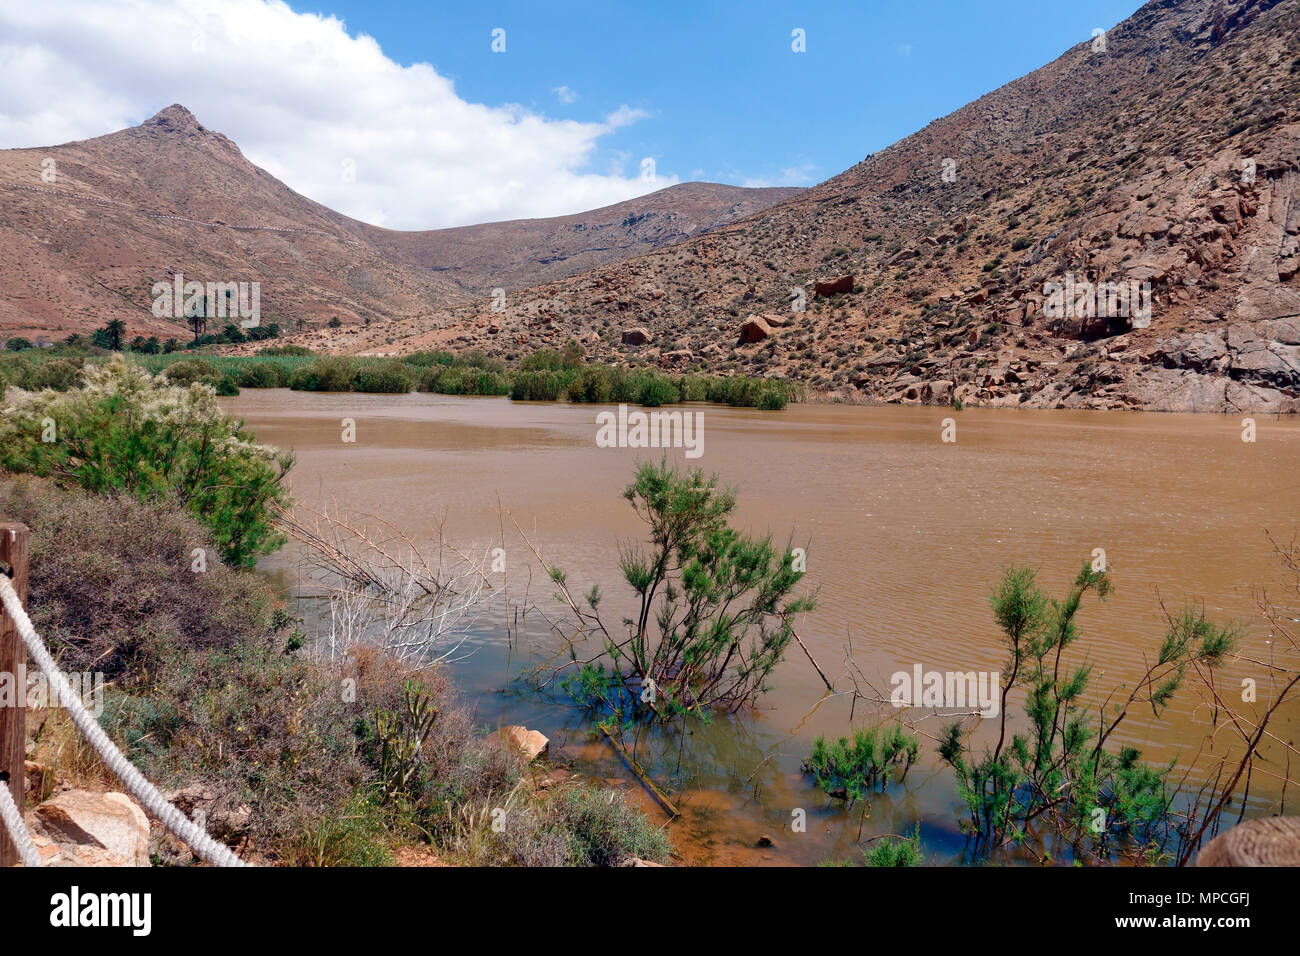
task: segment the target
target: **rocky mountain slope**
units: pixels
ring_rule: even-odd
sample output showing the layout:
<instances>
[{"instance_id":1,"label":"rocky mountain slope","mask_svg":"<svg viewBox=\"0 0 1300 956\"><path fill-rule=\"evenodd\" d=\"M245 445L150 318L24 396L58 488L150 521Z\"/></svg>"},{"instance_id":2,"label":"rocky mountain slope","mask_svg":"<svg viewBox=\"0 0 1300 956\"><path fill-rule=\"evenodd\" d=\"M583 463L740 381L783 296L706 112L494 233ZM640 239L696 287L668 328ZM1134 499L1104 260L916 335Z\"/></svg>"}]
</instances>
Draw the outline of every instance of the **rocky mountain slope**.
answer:
<instances>
[{"instance_id":1,"label":"rocky mountain slope","mask_svg":"<svg viewBox=\"0 0 1300 956\"><path fill-rule=\"evenodd\" d=\"M1220 411L1297 409L1300 390L1300 0L1153 0L1101 38L1084 40L1041 69L998 89L809 191L749 218L677 245L511 296L501 312L486 298L431 316L353 332L333 346L352 351L475 345L507 357L575 337L601 359L791 376L847 400ZM1136 282L1136 316L1102 297L1101 316L1057 311L1056 287Z\"/></svg>"},{"instance_id":2,"label":"rocky mountain slope","mask_svg":"<svg viewBox=\"0 0 1300 956\"><path fill-rule=\"evenodd\" d=\"M357 236L399 261L433 271L482 296L497 288L513 290L573 275L670 245L756 213L804 191L798 188L746 188L712 183L692 182L672 186L638 198L588 212L562 217L510 221L428 231L393 231L362 225Z\"/></svg>"},{"instance_id":3,"label":"rocky mountain slope","mask_svg":"<svg viewBox=\"0 0 1300 956\"><path fill-rule=\"evenodd\" d=\"M571 216L417 232L400 232L368 226L306 199L248 161L228 137L206 128L183 106L172 105L139 126L94 139L45 148L0 151L0 329L9 335L59 337L96 328L112 317L125 320L132 334L185 337L182 323L156 319L150 311L152 283L179 273L198 282L260 281L262 320L291 328L320 326L336 315L345 326L416 319L501 286L516 288L570 275L670 244L765 208L800 190L744 188L702 183L681 184L622 204Z\"/></svg>"}]
</instances>

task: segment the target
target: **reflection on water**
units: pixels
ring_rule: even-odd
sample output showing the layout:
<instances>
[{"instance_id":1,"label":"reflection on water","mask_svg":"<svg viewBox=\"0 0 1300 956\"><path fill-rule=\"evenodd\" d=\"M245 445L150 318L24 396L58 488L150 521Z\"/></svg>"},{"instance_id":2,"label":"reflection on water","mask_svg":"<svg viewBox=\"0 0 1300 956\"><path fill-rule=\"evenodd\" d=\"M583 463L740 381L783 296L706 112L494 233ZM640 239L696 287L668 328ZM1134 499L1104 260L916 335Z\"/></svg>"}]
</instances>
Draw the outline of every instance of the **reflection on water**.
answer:
<instances>
[{"instance_id":1,"label":"reflection on water","mask_svg":"<svg viewBox=\"0 0 1300 956\"><path fill-rule=\"evenodd\" d=\"M1255 607L1256 591L1279 580L1265 531L1286 542L1296 533L1300 486L1300 422L1260 417L1255 444L1242 443L1240 419L1223 416L901 407L793 406L781 413L704 406L705 454L698 462L669 451L678 462L716 472L739 491L738 523L808 547L807 584L820 590L819 607L798 626L806 646L843 691L846 653L882 688L897 670L999 671L1005 658L988 606L988 590L1005 562L1031 563L1050 594L1060 596L1094 548L1104 548L1117 589L1108 602L1086 604L1078 619L1083 638L1074 648L1094 664L1093 688L1107 690L1138 677L1164 631L1159 599L1175 612L1189 601L1201 601L1212 620L1242 624L1245 656L1267 658L1269 634ZM639 537L643 528L620 494L643 452L595 447L597 408L440 396L325 395L273 389L222 400L265 442L296 449L293 493L308 505L338 504L384 516L416 539L431 540L439 527L464 548L500 546L502 506L580 593L599 582L606 621L617 621L632 604L617 576L618 541ZM845 734L850 726L849 697L830 696L798 648L792 648L757 712L692 726L687 738L643 738L637 757L681 804L684 815L675 832L695 860L724 863L807 862L852 855L857 837L909 831L919 820L931 863L959 859L963 847L952 781L923 737L924 760L899 787L849 811L821 796L799 769L817 734ZM538 620L512 648L501 617L483 617L472 656L456 666L459 685L475 700L480 721L535 726L593 775L628 781L629 775L586 718L565 700L518 692L510 677L548 652ZM1204 740L1212 720L1187 694L1158 720L1148 713L1131 717L1119 742L1139 746L1152 761L1190 760ZM510 598L545 602L552 590L505 519ZM1299 715L1292 710L1274 726L1280 737L1293 740ZM1233 687L1245 676L1267 679L1244 663L1226 671ZM788 832L794 808L808 810L807 833ZM1261 807L1278 794L1261 778L1251 793ZM941 420L957 419L957 442L941 442ZM356 422L356 443L341 441L343 418ZM286 553L265 562L271 571L292 564ZM936 734L938 721L923 721L919 729ZM776 846L754 846L765 833Z\"/></svg>"}]
</instances>

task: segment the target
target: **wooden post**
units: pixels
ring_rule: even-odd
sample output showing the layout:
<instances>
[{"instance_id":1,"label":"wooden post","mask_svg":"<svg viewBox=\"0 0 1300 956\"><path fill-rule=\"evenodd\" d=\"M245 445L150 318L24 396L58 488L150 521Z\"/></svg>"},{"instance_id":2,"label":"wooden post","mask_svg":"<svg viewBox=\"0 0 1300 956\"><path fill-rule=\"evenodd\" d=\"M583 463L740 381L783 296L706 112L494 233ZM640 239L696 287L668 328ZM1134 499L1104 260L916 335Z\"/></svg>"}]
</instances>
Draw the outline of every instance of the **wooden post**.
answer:
<instances>
[{"instance_id":1,"label":"wooden post","mask_svg":"<svg viewBox=\"0 0 1300 956\"><path fill-rule=\"evenodd\" d=\"M10 789L14 801L21 813L24 802L25 778L25 710L27 691L25 676L27 655L15 622L0 604L0 680L9 683L14 700L0 700L0 777ZM21 602L26 605L28 586L28 528L20 523L0 521L0 560L7 568L0 568L0 573L7 573ZM0 867L12 866L18 862L17 850L8 836L6 828L0 825Z\"/></svg>"}]
</instances>

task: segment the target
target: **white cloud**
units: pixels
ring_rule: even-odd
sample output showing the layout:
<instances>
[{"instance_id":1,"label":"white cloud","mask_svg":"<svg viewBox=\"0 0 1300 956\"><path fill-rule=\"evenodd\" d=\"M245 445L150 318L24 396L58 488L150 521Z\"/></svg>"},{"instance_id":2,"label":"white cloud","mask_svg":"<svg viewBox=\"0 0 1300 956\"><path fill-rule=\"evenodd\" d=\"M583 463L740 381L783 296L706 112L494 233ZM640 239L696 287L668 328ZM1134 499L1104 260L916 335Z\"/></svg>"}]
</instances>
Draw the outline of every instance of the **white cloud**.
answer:
<instances>
[{"instance_id":1,"label":"white cloud","mask_svg":"<svg viewBox=\"0 0 1300 956\"><path fill-rule=\"evenodd\" d=\"M0 12L0 147L50 145L100 135L140 122L171 103L186 105L207 128L225 133L255 162L306 196L356 218L392 228L429 228L511 218L559 215L611 204L673 184L677 177L601 174L589 169L600 139L647 115L625 105L601 119L584 122L552 119L512 104L492 106L467 102L429 64L400 65L387 57L372 37L350 35L337 17L295 12L278 0L139 0L127 4L104 4L95 0L62 0L58 3L3 3ZM353 161L354 183L341 173L346 160Z\"/></svg>"},{"instance_id":2,"label":"white cloud","mask_svg":"<svg viewBox=\"0 0 1300 956\"><path fill-rule=\"evenodd\" d=\"M578 99L578 94L566 85L562 85L552 89L559 101L567 105L573 103Z\"/></svg>"}]
</instances>

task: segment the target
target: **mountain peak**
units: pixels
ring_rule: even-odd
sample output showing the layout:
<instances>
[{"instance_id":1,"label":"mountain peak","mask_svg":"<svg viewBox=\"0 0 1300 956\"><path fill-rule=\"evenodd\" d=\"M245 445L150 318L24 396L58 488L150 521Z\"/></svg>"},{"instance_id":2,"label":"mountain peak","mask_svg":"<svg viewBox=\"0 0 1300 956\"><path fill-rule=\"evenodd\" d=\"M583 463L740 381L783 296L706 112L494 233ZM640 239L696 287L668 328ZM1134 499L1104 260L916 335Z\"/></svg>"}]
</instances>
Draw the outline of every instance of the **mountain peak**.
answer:
<instances>
[{"instance_id":1,"label":"mountain peak","mask_svg":"<svg viewBox=\"0 0 1300 956\"><path fill-rule=\"evenodd\" d=\"M161 129L165 131L184 133L202 133L207 131L187 108L179 104L172 104L157 113L142 125Z\"/></svg>"}]
</instances>

